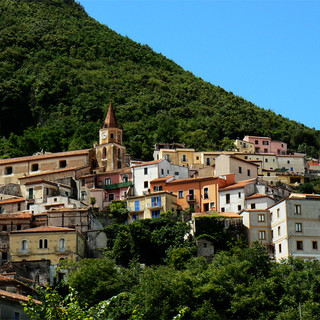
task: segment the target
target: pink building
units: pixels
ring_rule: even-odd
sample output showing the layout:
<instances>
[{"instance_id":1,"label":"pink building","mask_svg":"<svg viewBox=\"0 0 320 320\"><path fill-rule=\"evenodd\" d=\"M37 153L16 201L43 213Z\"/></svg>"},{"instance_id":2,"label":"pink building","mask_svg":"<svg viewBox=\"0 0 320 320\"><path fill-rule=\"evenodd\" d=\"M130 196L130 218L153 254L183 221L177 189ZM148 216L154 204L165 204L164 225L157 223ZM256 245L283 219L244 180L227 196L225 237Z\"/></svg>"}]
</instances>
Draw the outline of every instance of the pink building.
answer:
<instances>
[{"instance_id":1,"label":"pink building","mask_svg":"<svg viewBox=\"0 0 320 320\"><path fill-rule=\"evenodd\" d=\"M287 153L287 144L283 142L279 141L272 141L271 138L267 137L251 136L245 136L243 140L244 141L249 142L254 144L256 153L272 153L278 155L286 155Z\"/></svg>"},{"instance_id":2,"label":"pink building","mask_svg":"<svg viewBox=\"0 0 320 320\"><path fill-rule=\"evenodd\" d=\"M122 169L89 175L81 177L81 186L80 184L81 200L87 204L91 204L91 198L95 198L95 202L94 206L98 207L102 209L109 206L112 201L121 200L125 200L127 195L130 191L133 185L131 168L124 168Z\"/></svg>"}]
</instances>

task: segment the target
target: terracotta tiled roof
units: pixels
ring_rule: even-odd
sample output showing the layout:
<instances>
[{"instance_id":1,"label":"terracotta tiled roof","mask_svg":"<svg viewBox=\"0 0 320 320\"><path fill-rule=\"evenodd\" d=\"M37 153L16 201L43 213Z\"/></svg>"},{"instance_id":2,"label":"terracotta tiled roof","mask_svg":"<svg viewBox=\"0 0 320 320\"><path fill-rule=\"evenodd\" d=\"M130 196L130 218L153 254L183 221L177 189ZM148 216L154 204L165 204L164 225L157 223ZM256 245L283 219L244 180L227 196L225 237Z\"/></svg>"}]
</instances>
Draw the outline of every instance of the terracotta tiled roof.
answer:
<instances>
[{"instance_id":1,"label":"terracotta tiled roof","mask_svg":"<svg viewBox=\"0 0 320 320\"><path fill-rule=\"evenodd\" d=\"M19 302L24 301L22 302L26 302L28 301L28 297L16 293L12 293L4 290L0 290L0 298L13 301ZM37 304L42 304L42 302L34 299L32 300Z\"/></svg>"},{"instance_id":2,"label":"terracotta tiled roof","mask_svg":"<svg viewBox=\"0 0 320 320\"><path fill-rule=\"evenodd\" d=\"M33 214L28 211L22 211L24 212L14 213L8 213L0 214L0 220L11 219L31 219L32 215Z\"/></svg>"},{"instance_id":3,"label":"terracotta tiled roof","mask_svg":"<svg viewBox=\"0 0 320 320\"><path fill-rule=\"evenodd\" d=\"M259 166L259 165L246 160L238 157L236 156L230 156L230 158L244 162L249 163L252 165Z\"/></svg>"},{"instance_id":4,"label":"terracotta tiled roof","mask_svg":"<svg viewBox=\"0 0 320 320\"><path fill-rule=\"evenodd\" d=\"M143 164L134 165L133 168L138 167L151 165L160 163L161 162L165 160L163 159L159 159L161 160L157 160L141 163Z\"/></svg>"},{"instance_id":5,"label":"terracotta tiled roof","mask_svg":"<svg viewBox=\"0 0 320 320\"><path fill-rule=\"evenodd\" d=\"M4 159L0 160L0 165L14 163L23 162L27 161L48 159L62 157L68 157L77 155L81 155L88 154L91 149L86 149L82 150L70 151L65 152L53 153L48 153L40 155L27 156L23 157L15 158Z\"/></svg>"},{"instance_id":6,"label":"terracotta tiled roof","mask_svg":"<svg viewBox=\"0 0 320 320\"><path fill-rule=\"evenodd\" d=\"M46 212L86 212L91 208L88 206L84 207L72 208L51 208Z\"/></svg>"},{"instance_id":7,"label":"terracotta tiled roof","mask_svg":"<svg viewBox=\"0 0 320 320\"><path fill-rule=\"evenodd\" d=\"M237 189L243 188L248 185L254 182L257 179L249 179L251 180L247 180L239 181L239 182L229 186L222 188L220 188L220 191L225 191Z\"/></svg>"},{"instance_id":8,"label":"terracotta tiled roof","mask_svg":"<svg viewBox=\"0 0 320 320\"><path fill-rule=\"evenodd\" d=\"M14 203L24 202L26 199L24 198L16 198L16 199L0 200L0 205Z\"/></svg>"},{"instance_id":9,"label":"terracotta tiled roof","mask_svg":"<svg viewBox=\"0 0 320 320\"><path fill-rule=\"evenodd\" d=\"M255 194L254 194L248 197L246 197L247 200L252 199L263 198L267 197L271 199L272 199L271 197L265 194L261 194L257 193Z\"/></svg>"},{"instance_id":10,"label":"terracotta tiled roof","mask_svg":"<svg viewBox=\"0 0 320 320\"><path fill-rule=\"evenodd\" d=\"M170 179L174 178L174 176L168 176L164 177L158 178L152 180L151 182L150 180L151 185L152 183L161 182L165 182Z\"/></svg>"},{"instance_id":11,"label":"terracotta tiled roof","mask_svg":"<svg viewBox=\"0 0 320 320\"><path fill-rule=\"evenodd\" d=\"M320 194L306 194L292 193L289 197L289 199L320 199Z\"/></svg>"},{"instance_id":12,"label":"terracotta tiled roof","mask_svg":"<svg viewBox=\"0 0 320 320\"><path fill-rule=\"evenodd\" d=\"M225 217L236 218L242 218L238 213L232 212L219 212L219 214L218 212L219 216Z\"/></svg>"},{"instance_id":13,"label":"terracotta tiled roof","mask_svg":"<svg viewBox=\"0 0 320 320\"><path fill-rule=\"evenodd\" d=\"M12 278L2 275L0 275L0 282L3 282L1 283L6 282L11 282L14 280Z\"/></svg>"},{"instance_id":14,"label":"terracotta tiled roof","mask_svg":"<svg viewBox=\"0 0 320 320\"><path fill-rule=\"evenodd\" d=\"M213 176L211 177L200 177L194 178L178 179L174 180L170 182L167 183L169 184L175 184L188 183L206 181L214 180L218 180L218 177L213 177Z\"/></svg>"},{"instance_id":15,"label":"terracotta tiled roof","mask_svg":"<svg viewBox=\"0 0 320 320\"><path fill-rule=\"evenodd\" d=\"M56 173L61 173L71 171L75 171L79 169L84 167L71 167L69 168L59 169L55 170L47 171L35 174L27 175L23 177L20 177L17 179L21 180L36 177L43 176Z\"/></svg>"},{"instance_id":16,"label":"terracotta tiled roof","mask_svg":"<svg viewBox=\"0 0 320 320\"><path fill-rule=\"evenodd\" d=\"M45 227L40 227L28 229L16 231L9 232L12 234L23 233L34 233L51 232L66 232L71 231L75 232L76 231L75 229L58 227L50 226L43 226Z\"/></svg>"}]
</instances>

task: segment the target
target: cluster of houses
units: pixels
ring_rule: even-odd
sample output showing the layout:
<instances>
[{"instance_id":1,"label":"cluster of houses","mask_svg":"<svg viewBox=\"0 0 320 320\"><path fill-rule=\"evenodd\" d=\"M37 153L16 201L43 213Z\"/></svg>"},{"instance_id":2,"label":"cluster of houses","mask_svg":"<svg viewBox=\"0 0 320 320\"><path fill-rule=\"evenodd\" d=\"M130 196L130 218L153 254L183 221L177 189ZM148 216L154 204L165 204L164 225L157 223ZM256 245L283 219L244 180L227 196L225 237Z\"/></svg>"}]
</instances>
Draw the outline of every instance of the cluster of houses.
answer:
<instances>
[{"instance_id":1,"label":"cluster of houses","mask_svg":"<svg viewBox=\"0 0 320 320\"><path fill-rule=\"evenodd\" d=\"M313 259L320 259L320 195L294 194L291 187L304 183L305 177L311 174L317 177L319 163L312 166L306 162L305 154L288 154L287 143L274 141L267 137L245 136L243 140L236 140L234 150L226 152L208 151L196 151L179 144L156 144L154 152L154 160L147 162L132 160L122 142L123 133L117 122L114 109L111 103L107 115L99 134L99 142L91 149L54 153L41 153L25 157L0 160L0 274L13 280L26 279L35 283L53 283L56 266L61 259L72 259L76 261L84 257L99 257L105 246L106 240L101 221L95 211L106 212L113 201L126 201L128 212L128 223L141 219L154 218L169 210L176 214L190 212L193 220L213 212L226 219L226 223L240 223L249 243L259 241L270 248L270 253L276 261L292 256ZM10 292L19 296L17 287Z\"/></svg>"}]
</instances>

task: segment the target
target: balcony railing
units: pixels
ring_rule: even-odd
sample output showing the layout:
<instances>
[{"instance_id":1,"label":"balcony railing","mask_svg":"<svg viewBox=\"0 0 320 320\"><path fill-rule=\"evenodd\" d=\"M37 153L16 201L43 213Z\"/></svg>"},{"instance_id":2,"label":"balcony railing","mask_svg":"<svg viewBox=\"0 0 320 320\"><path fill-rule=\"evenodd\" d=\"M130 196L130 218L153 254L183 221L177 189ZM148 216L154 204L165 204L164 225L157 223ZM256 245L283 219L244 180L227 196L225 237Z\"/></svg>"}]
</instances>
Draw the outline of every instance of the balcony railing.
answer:
<instances>
[{"instance_id":1,"label":"balcony railing","mask_svg":"<svg viewBox=\"0 0 320 320\"><path fill-rule=\"evenodd\" d=\"M196 197L193 195L187 195L187 202L196 202Z\"/></svg>"},{"instance_id":2,"label":"balcony railing","mask_svg":"<svg viewBox=\"0 0 320 320\"><path fill-rule=\"evenodd\" d=\"M124 182L113 184L105 185L104 188L106 190L116 189L124 187L128 187L133 185L133 182L131 181L126 181L128 182Z\"/></svg>"}]
</instances>

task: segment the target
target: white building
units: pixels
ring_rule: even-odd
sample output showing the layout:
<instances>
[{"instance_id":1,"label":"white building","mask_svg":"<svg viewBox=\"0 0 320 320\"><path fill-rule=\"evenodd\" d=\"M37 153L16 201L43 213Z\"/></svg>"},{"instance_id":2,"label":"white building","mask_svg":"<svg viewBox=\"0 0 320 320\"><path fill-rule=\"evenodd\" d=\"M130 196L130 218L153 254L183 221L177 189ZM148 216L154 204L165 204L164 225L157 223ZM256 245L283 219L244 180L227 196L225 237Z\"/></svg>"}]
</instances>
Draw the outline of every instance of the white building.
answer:
<instances>
[{"instance_id":1,"label":"white building","mask_svg":"<svg viewBox=\"0 0 320 320\"><path fill-rule=\"evenodd\" d=\"M320 195L298 194L292 194L290 197L279 202L268 208L271 214L271 231L273 240L274 250L276 261L283 259L287 259L289 256L298 257L305 259L320 259L320 250L319 246L320 238L320 220L319 216L320 212Z\"/></svg>"},{"instance_id":2,"label":"white building","mask_svg":"<svg viewBox=\"0 0 320 320\"><path fill-rule=\"evenodd\" d=\"M134 195L139 196L144 194L150 191L150 181L160 178L168 176L172 176L176 179L186 179L189 175L189 171L187 167L180 166L171 164L165 159L160 159L162 160L157 160L148 162L138 165L132 167L133 180L134 186Z\"/></svg>"}]
</instances>

